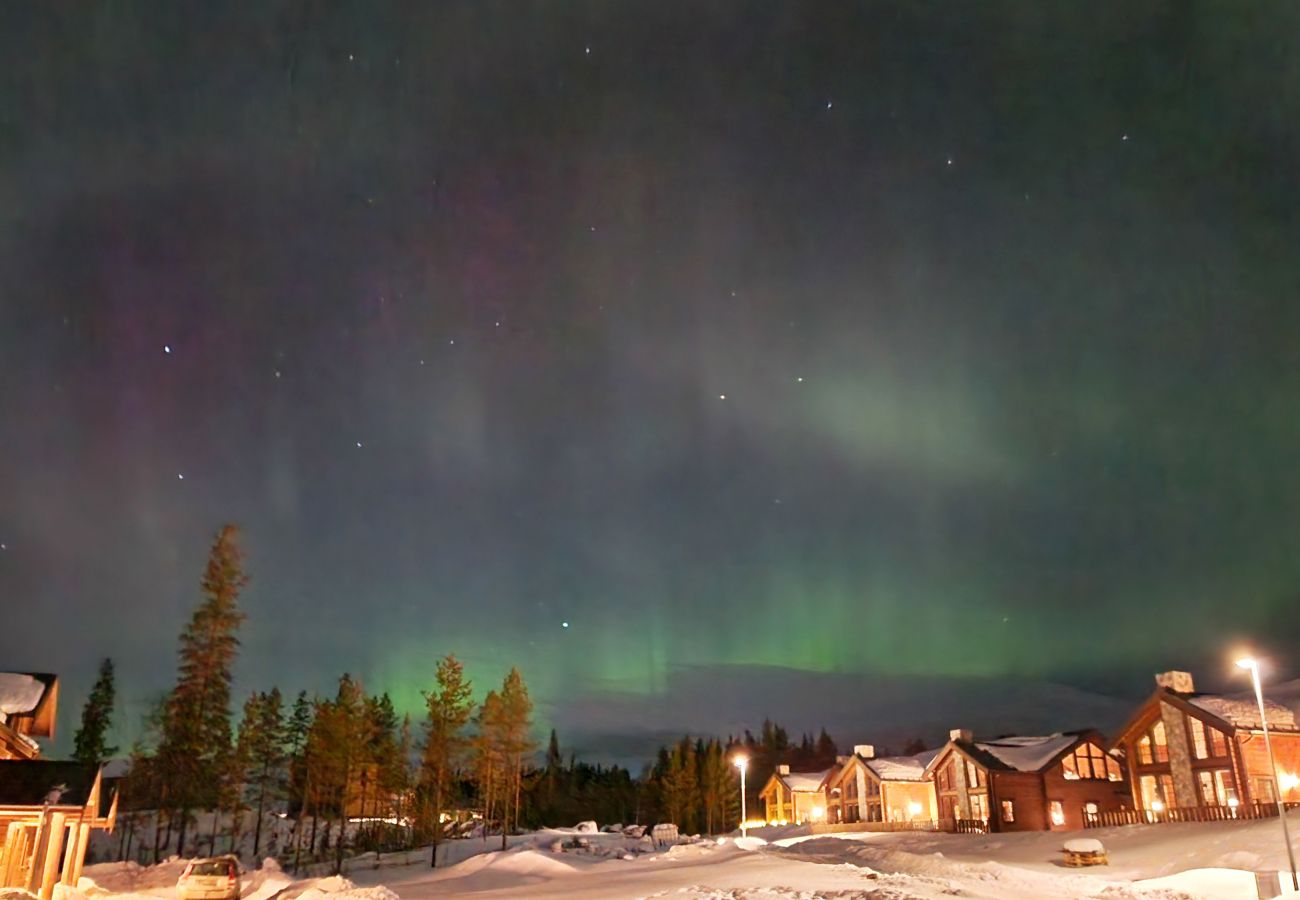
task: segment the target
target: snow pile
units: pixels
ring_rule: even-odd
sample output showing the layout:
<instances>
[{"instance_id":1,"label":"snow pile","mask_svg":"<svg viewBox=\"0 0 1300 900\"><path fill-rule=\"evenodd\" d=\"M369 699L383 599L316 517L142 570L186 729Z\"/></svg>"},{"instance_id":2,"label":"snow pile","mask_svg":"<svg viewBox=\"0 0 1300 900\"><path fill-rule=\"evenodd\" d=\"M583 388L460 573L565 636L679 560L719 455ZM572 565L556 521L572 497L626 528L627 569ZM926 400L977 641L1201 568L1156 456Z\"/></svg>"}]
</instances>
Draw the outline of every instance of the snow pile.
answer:
<instances>
[{"instance_id":1,"label":"snow pile","mask_svg":"<svg viewBox=\"0 0 1300 900\"><path fill-rule=\"evenodd\" d=\"M149 893L162 889L174 888L188 861L174 856L154 866L145 867L131 861L99 864L85 867L77 889L92 896L96 893L132 894Z\"/></svg>"},{"instance_id":2,"label":"snow pile","mask_svg":"<svg viewBox=\"0 0 1300 900\"><path fill-rule=\"evenodd\" d=\"M20 673L0 672L0 721L4 721L8 715L30 713L38 704L45 691L45 684L32 676Z\"/></svg>"},{"instance_id":3,"label":"snow pile","mask_svg":"<svg viewBox=\"0 0 1300 900\"><path fill-rule=\"evenodd\" d=\"M597 833L599 830L595 821L588 820L580 822L576 825L574 830L580 834L586 834Z\"/></svg>"}]
</instances>

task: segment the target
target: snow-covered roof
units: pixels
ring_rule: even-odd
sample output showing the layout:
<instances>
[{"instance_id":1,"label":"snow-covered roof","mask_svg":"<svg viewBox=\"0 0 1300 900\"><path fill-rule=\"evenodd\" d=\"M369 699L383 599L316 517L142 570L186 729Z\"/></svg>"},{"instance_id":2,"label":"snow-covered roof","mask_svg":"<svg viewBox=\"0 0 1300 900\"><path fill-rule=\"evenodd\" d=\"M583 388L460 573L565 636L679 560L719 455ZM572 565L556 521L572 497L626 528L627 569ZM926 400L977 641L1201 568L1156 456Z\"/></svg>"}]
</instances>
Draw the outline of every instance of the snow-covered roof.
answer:
<instances>
[{"instance_id":1,"label":"snow-covered roof","mask_svg":"<svg viewBox=\"0 0 1300 900\"><path fill-rule=\"evenodd\" d=\"M864 763L883 781L924 781L926 767L941 751L936 749L910 756L886 757L865 759Z\"/></svg>"},{"instance_id":2,"label":"snow-covered roof","mask_svg":"<svg viewBox=\"0 0 1300 900\"><path fill-rule=\"evenodd\" d=\"M1205 694L1187 697L1188 702L1239 728L1261 728L1258 701L1254 698L1236 698L1220 695ZM1265 711L1269 727L1296 731L1297 725L1294 713L1288 708L1270 700L1265 700Z\"/></svg>"},{"instance_id":3,"label":"snow-covered roof","mask_svg":"<svg viewBox=\"0 0 1300 900\"><path fill-rule=\"evenodd\" d=\"M778 778L783 782L790 791L815 792L819 790L822 783L832 769L826 769L816 772L790 772L786 774L778 774Z\"/></svg>"},{"instance_id":4,"label":"snow-covered roof","mask_svg":"<svg viewBox=\"0 0 1300 900\"><path fill-rule=\"evenodd\" d=\"M1056 733L1048 736L1009 736L990 741L978 742L974 745L1009 767L1022 772L1037 772L1046 766L1059 754L1079 741L1080 735Z\"/></svg>"},{"instance_id":5,"label":"snow-covered roof","mask_svg":"<svg viewBox=\"0 0 1300 900\"><path fill-rule=\"evenodd\" d=\"M25 673L0 672L0 713L4 717L17 714L27 714L36 709L46 690L46 684L39 679Z\"/></svg>"}]
</instances>

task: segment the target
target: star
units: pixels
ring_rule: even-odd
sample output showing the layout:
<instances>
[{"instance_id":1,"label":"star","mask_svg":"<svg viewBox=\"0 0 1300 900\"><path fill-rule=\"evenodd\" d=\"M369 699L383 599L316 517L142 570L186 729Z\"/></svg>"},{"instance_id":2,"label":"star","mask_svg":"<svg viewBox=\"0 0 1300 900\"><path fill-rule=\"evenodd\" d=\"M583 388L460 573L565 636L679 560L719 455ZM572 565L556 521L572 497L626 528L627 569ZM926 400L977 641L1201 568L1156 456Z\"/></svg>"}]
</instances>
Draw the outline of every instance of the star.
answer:
<instances>
[{"instance_id":1,"label":"star","mask_svg":"<svg viewBox=\"0 0 1300 900\"><path fill-rule=\"evenodd\" d=\"M797 376L794 380L798 383L802 383L804 380L802 376Z\"/></svg>"},{"instance_id":2,"label":"star","mask_svg":"<svg viewBox=\"0 0 1300 900\"><path fill-rule=\"evenodd\" d=\"M363 445L362 442L358 441L356 443L356 447L360 449Z\"/></svg>"},{"instance_id":3,"label":"star","mask_svg":"<svg viewBox=\"0 0 1300 900\"><path fill-rule=\"evenodd\" d=\"M948 166L952 166L953 164L953 159L949 156L946 161L946 162Z\"/></svg>"},{"instance_id":4,"label":"star","mask_svg":"<svg viewBox=\"0 0 1300 900\"><path fill-rule=\"evenodd\" d=\"M1123 134L1121 138L1122 141L1126 142L1130 139L1129 138L1128 134Z\"/></svg>"},{"instance_id":5,"label":"star","mask_svg":"<svg viewBox=\"0 0 1300 900\"><path fill-rule=\"evenodd\" d=\"M450 339L449 341L449 345L455 345L455 339Z\"/></svg>"},{"instance_id":6,"label":"star","mask_svg":"<svg viewBox=\"0 0 1300 900\"><path fill-rule=\"evenodd\" d=\"M172 350L170 346L171 345L164 345L164 353L167 354L171 354Z\"/></svg>"},{"instance_id":7,"label":"star","mask_svg":"<svg viewBox=\"0 0 1300 900\"><path fill-rule=\"evenodd\" d=\"M590 56L591 52L591 47L586 45L585 50L585 54Z\"/></svg>"},{"instance_id":8,"label":"star","mask_svg":"<svg viewBox=\"0 0 1300 900\"><path fill-rule=\"evenodd\" d=\"M276 369L275 371L274 369L274 376L277 380L278 379L282 377L282 373L280 370Z\"/></svg>"},{"instance_id":9,"label":"star","mask_svg":"<svg viewBox=\"0 0 1300 900\"><path fill-rule=\"evenodd\" d=\"M826 109L829 110L833 108L833 101L828 100L826 104Z\"/></svg>"},{"instance_id":10,"label":"star","mask_svg":"<svg viewBox=\"0 0 1300 900\"><path fill-rule=\"evenodd\" d=\"M562 628L566 629L570 627L570 625L568 621L563 621L561 624Z\"/></svg>"},{"instance_id":11,"label":"star","mask_svg":"<svg viewBox=\"0 0 1300 900\"><path fill-rule=\"evenodd\" d=\"M719 397L720 400L726 400L726 395L724 394L720 394Z\"/></svg>"},{"instance_id":12,"label":"star","mask_svg":"<svg viewBox=\"0 0 1300 900\"><path fill-rule=\"evenodd\" d=\"M183 473L179 473L177 474L178 480L184 480L185 477Z\"/></svg>"}]
</instances>

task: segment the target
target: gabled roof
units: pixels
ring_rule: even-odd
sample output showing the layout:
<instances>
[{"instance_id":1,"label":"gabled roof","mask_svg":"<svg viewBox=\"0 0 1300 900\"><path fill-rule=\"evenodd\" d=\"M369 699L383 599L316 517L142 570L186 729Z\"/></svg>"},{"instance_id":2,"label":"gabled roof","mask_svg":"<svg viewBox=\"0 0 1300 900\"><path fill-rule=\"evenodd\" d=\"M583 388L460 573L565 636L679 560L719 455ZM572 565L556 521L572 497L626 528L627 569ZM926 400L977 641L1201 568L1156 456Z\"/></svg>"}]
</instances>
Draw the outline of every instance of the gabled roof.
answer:
<instances>
[{"instance_id":1,"label":"gabled roof","mask_svg":"<svg viewBox=\"0 0 1300 900\"><path fill-rule=\"evenodd\" d=\"M927 766L942 752L941 748L909 756L882 757L865 759L864 764L882 781L925 781Z\"/></svg>"},{"instance_id":2,"label":"gabled roof","mask_svg":"<svg viewBox=\"0 0 1300 900\"><path fill-rule=\"evenodd\" d=\"M1238 729L1252 730L1261 728L1257 701L1253 697L1200 693L1186 693L1174 691L1164 686L1158 686L1153 694L1140 704L1125 724L1116 734L1111 743L1112 748L1120 746L1125 738L1149 715L1152 707L1160 702L1166 702L1186 713L1207 720L1228 732ZM1265 712L1270 729L1291 732L1300 731L1294 712L1281 704L1265 699Z\"/></svg>"},{"instance_id":3,"label":"gabled roof","mask_svg":"<svg viewBox=\"0 0 1300 900\"><path fill-rule=\"evenodd\" d=\"M1079 731L1061 732L1043 736L1006 736L987 741L950 740L947 746L938 751L926 767L927 774L931 773L949 749L961 753L984 768L992 771L1038 773L1055 764L1068 752L1082 742L1089 741L1105 747L1103 735L1093 729Z\"/></svg>"},{"instance_id":4,"label":"gabled roof","mask_svg":"<svg viewBox=\"0 0 1300 900\"><path fill-rule=\"evenodd\" d=\"M1248 699L1212 694L1184 695L1188 702L1197 707L1206 711L1237 728L1252 729L1260 729L1261 725L1258 702L1253 696ZM1291 731L1298 730L1294 713L1286 707L1266 699L1264 703L1265 713L1269 727Z\"/></svg>"},{"instance_id":5,"label":"gabled roof","mask_svg":"<svg viewBox=\"0 0 1300 900\"><path fill-rule=\"evenodd\" d=\"M784 775L778 770L774 771L760 793L765 794L774 784L779 782L786 790L792 793L815 793L820 791L827 776L838 770L834 767L828 769L812 772L790 772Z\"/></svg>"},{"instance_id":6,"label":"gabled roof","mask_svg":"<svg viewBox=\"0 0 1300 900\"><path fill-rule=\"evenodd\" d=\"M823 782L832 769L825 769L814 772L791 772L787 774L777 773L775 777L782 781L790 792L816 792L820 789Z\"/></svg>"}]
</instances>

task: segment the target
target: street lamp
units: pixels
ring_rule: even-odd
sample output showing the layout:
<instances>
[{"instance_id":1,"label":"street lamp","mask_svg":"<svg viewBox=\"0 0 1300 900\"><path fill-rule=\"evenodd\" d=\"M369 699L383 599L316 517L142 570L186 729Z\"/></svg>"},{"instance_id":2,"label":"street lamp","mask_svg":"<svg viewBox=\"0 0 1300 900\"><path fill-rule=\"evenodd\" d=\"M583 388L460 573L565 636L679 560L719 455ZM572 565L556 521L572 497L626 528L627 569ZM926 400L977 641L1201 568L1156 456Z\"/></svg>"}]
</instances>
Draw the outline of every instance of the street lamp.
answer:
<instances>
[{"instance_id":1,"label":"street lamp","mask_svg":"<svg viewBox=\"0 0 1300 900\"><path fill-rule=\"evenodd\" d=\"M1261 686L1258 660L1248 657L1237 661L1238 666L1251 672L1253 685L1258 705L1266 751L1269 757L1279 818L1281 822L1291 871L1294 891L1300 892L1300 880L1297 876L1296 862L1289 834L1289 828L1285 813L1285 807L1282 799L1280 782L1277 771L1276 762L1272 749Z\"/></svg>"},{"instance_id":2,"label":"street lamp","mask_svg":"<svg viewBox=\"0 0 1300 900\"><path fill-rule=\"evenodd\" d=\"M739 769L740 775L740 785L741 819L740 828L742 833L742 837L747 837L747 832L746 823L747 819L746 804L746 775L748 760L746 756L742 755L737 755L734 759L734 765Z\"/></svg>"}]
</instances>

